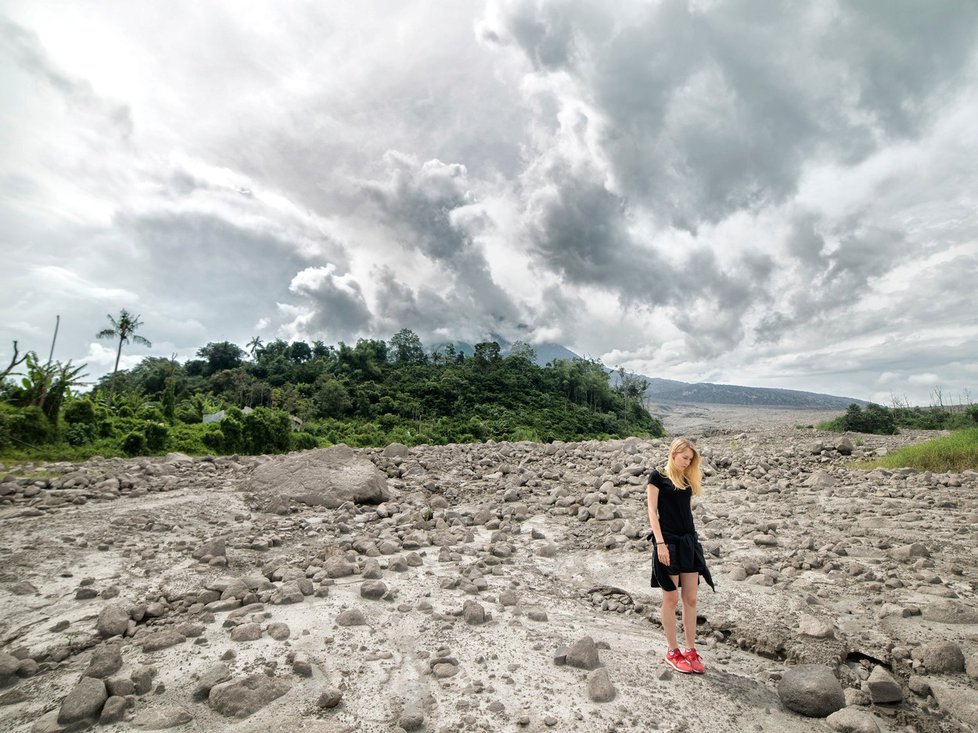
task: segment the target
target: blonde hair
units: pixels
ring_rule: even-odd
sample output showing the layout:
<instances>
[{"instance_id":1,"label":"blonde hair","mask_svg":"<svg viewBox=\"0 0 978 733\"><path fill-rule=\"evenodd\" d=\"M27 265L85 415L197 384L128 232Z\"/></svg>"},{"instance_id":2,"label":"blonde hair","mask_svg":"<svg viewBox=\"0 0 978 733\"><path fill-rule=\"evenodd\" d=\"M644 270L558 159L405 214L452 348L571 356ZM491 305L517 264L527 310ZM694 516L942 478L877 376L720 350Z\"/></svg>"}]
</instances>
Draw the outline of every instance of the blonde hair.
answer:
<instances>
[{"instance_id":1,"label":"blonde hair","mask_svg":"<svg viewBox=\"0 0 978 733\"><path fill-rule=\"evenodd\" d=\"M687 438L677 438L671 443L666 470L667 475L677 489L691 488L693 496L699 496L701 492L701 471L700 466L701 460L699 452L691 440ZM688 449L692 451L693 457L689 465L684 471L680 471L674 461L674 456Z\"/></svg>"}]
</instances>

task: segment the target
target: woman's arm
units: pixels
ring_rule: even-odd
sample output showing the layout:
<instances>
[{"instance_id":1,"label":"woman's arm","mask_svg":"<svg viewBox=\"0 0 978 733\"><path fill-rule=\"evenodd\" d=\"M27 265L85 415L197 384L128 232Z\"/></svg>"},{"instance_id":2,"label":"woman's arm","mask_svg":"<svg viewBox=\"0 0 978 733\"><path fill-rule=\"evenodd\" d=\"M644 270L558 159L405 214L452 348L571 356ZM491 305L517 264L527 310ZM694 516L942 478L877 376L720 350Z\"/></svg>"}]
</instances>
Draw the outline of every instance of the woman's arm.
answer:
<instances>
[{"instance_id":1,"label":"woman's arm","mask_svg":"<svg viewBox=\"0 0 978 733\"><path fill-rule=\"evenodd\" d=\"M659 488L651 482L647 486L647 504L649 519L649 523L655 539L656 547L656 552L660 563L667 566L670 565L670 557L668 548L665 543L658 516L657 507Z\"/></svg>"}]
</instances>

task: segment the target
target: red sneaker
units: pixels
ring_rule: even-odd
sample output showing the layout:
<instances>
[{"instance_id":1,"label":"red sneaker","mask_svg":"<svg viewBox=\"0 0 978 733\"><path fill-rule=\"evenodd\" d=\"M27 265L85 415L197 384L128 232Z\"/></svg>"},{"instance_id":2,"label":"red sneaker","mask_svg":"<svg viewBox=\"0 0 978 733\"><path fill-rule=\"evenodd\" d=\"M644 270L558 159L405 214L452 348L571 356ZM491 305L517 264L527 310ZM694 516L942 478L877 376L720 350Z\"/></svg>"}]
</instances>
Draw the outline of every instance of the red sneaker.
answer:
<instances>
[{"instance_id":1,"label":"red sneaker","mask_svg":"<svg viewBox=\"0 0 978 733\"><path fill-rule=\"evenodd\" d=\"M687 674L693 672L691 665L686 659L681 651L678 648L673 650L669 650L666 655L665 658L666 663L679 672Z\"/></svg>"},{"instance_id":2,"label":"red sneaker","mask_svg":"<svg viewBox=\"0 0 978 733\"><path fill-rule=\"evenodd\" d=\"M694 648L689 648L681 652L682 655L694 673L701 674L705 672L705 667L700 656Z\"/></svg>"}]
</instances>

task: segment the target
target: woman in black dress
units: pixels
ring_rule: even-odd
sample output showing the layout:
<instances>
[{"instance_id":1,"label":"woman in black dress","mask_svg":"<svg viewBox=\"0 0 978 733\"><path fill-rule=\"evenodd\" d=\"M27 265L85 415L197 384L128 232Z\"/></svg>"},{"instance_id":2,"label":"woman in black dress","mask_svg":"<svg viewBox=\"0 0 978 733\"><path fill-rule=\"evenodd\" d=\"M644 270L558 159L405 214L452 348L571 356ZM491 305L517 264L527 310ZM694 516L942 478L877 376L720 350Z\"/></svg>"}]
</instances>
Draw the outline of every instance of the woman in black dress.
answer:
<instances>
[{"instance_id":1,"label":"woman in black dress","mask_svg":"<svg viewBox=\"0 0 978 733\"><path fill-rule=\"evenodd\" d=\"M649 521L655 541L651 585L662 589L661 621L668 645L665 661L676 670L685 673L703 673L705 668L695 646L697 593L700 574L713 589L713 584L694 526L690 497L701 494L700 456L690 439L676 438L670 447L668 462L664 473L656 469L651 472L647 488L647 501ZM682 617L685 648L680 650L677 639L675 610L682 595Z\"/></svg>"}]
</instances>

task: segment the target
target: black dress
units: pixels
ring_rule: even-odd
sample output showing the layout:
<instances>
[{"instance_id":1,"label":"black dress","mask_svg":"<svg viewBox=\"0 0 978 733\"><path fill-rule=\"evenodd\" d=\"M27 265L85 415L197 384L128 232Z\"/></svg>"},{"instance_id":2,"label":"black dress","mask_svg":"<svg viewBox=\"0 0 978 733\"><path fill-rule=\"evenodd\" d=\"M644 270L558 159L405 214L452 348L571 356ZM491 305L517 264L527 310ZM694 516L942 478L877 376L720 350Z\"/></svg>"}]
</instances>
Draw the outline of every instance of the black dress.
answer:
<instances>
[{"instance_id":1,"label":"black dress","mask_svg":"<svg viewBox=\"0 0 978 733\"><path fill-rule=\"evenodd\" d=\"M658 488L657 513L662 534L670 555L670 566L663 566L658 558L657 548L653 547L651 586L661 588L665 591L676 591L677 587L670 576L677 576L683 573L695 572L702 576L715 593L715 586L705 560L704 552L695 531L691 506L692 489L678 489L667 476L655 469L650 473L648 483ZM654 540L654 534L648 536Z\"/></svg>"}]
</instances>

